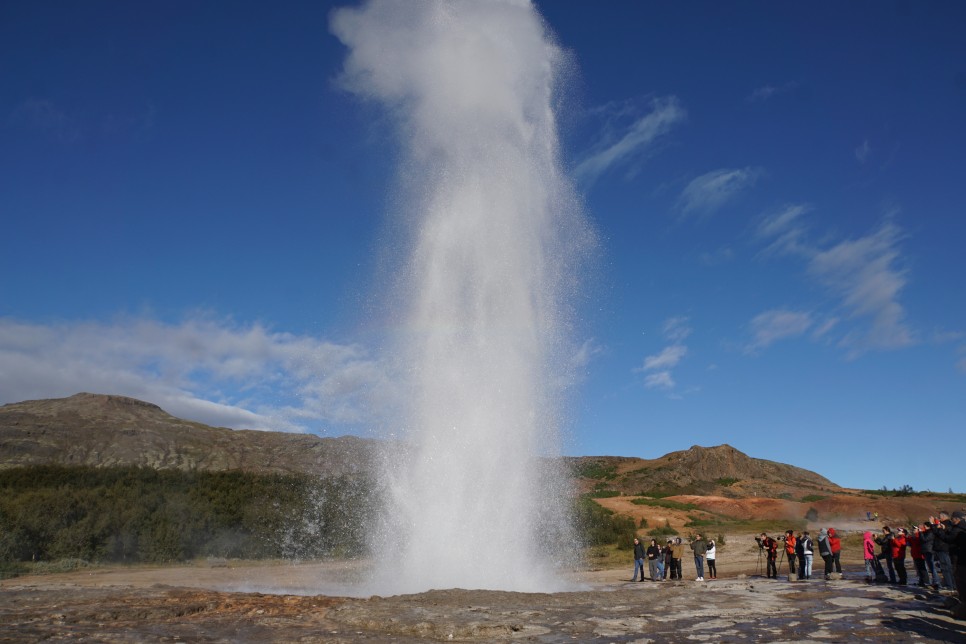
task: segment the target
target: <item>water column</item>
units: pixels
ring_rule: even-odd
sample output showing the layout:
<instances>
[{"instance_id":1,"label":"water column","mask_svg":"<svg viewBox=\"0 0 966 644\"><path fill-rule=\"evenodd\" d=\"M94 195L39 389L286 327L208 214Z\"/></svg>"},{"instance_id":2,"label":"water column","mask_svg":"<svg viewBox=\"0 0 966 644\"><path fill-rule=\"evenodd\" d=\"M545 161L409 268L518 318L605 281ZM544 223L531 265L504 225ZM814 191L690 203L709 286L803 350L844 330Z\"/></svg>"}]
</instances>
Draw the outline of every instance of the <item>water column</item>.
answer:
<instances>
[{"instance_id":1,"label":"water column","mask_svg":"<svg viewBox=\"0 0 966 644\"><path fill-rule=\"evenodd\" d=\"M382 102L398 127L402 150L399 181L407 202L394 215L405 221L405 257L397 274L390 317L401 329L392 352L406 400L395 422L396 439L381 468L387 499L375 544L380 594L452 587L545 591L559 588L573 548L566 481L549 458L559 453L560 395L568 382L569 303L586 229L560 164L553 104L556 76L563 58L531 3L518 0L467 1L373 2L333 14L332 30L349 48L343 81L353 92Z\"/></svg>"}]
</instances>

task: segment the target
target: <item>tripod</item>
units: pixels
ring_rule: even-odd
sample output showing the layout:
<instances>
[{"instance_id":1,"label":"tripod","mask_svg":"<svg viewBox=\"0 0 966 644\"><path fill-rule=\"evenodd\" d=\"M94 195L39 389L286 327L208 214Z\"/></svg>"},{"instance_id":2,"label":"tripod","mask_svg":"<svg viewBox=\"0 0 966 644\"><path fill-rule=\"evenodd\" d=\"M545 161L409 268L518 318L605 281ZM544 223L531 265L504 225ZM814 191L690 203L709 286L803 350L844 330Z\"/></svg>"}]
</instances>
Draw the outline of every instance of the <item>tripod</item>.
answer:
<instances>
[{"instance_id":1,"label":"tripod","mask_svg":"<svg viewBox=\"0 0 966 644\"><path fill-rule=\"evenodd\" d=\"M782 548L779 562L776 568L776 573L777 575L777 571L781 569L781 568L785 553L784 543L782 543Z\"/></svg>"},{"instance_id":2,"label":"tripod","mask_svg":"<svg viewBox=\"0 0 966 644\"><path fill-rule=\"evenodd\" d=\"M763 546L759 545L758 555L755 575L760 577L760 573L762 558Z\"/></svg>"}]
</instances>

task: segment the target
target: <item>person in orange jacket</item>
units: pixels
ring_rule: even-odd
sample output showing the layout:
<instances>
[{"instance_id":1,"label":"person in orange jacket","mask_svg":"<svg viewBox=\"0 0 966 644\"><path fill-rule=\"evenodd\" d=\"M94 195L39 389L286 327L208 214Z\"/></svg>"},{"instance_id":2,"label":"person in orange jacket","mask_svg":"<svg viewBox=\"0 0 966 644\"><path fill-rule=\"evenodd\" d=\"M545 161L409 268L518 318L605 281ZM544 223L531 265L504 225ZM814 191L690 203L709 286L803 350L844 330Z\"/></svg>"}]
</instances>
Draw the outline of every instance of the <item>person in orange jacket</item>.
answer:
<instances>
[{"instance_id":1,"label":"person in orange jacket","mask_svg":"<svg viewBox=\"0 0 966 644\"><path fill-rule=\"evenodd\" d=\"M796 574L797 570L796 565L796 538L792 530L787 530L784 537L784 547L788 561L790 574Z\"/></svg>"}]
</instances>

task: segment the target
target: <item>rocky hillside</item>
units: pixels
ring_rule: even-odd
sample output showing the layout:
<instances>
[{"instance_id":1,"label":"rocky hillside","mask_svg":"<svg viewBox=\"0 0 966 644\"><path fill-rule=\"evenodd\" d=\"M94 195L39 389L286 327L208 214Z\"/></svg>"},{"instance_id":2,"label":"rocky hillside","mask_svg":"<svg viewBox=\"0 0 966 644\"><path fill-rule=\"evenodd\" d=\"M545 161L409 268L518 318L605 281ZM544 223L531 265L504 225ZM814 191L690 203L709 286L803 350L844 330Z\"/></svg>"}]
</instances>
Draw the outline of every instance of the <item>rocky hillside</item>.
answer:
<instances>
[{"instance_id":1,"label":"rocky hillside","mask_svg":"<svg viewBox=\"0 0 966 644\"><path fill-rule=\"evenodd\" d=\"M779 497L786 494L800 495L802 490L830 491L838 489L837 485L816 473L793 466L751 457L727 444L713 447L693 446L687 450L670 453L655 459L619 457L581 457L572 459L572 466L585 491L595 491L599 493L615 492L624 495L645 495L716 494L728 497L761 496Z\"/></svg>"},{"instance_id":2,"label":"rocky hillside","mask_svg":"<svg viewBox=\"0 0 966 644\"><path fill-rule=\"evenodd\" d=\"M67 398L21 402L0 406L0 468L40 464L90 465L94 466L135 465L160 469L205 470L241 470L259 473L303 473L331 476L361 472L371 468L375 441L354 437L324 438L313 435L218 428L176 418L153 404L121 396L81 393Z\"/></svg>"},{"instance_id":3,"label":"rocky hillside","mask_svg":"<svg viewBox=\"0 0 966 644\"><path fill-rule=\"evenodd\" d=\"M49 463L99 466L136 465L162 469L303 473L334 476L370 470L377 441L354 437L324 438L313 435L218 428L176 418L153 404L121 396L81 393L68 398L14 403L0 407L0 468ZM566 458L582 490L626 495L657 494L699 494L732 497L781 496L783 492L801 496L803 490L830 491L838 486L812 471L748 456L728 445L712 447L696 446L653 459L602 456Z\"/></svg>"}]
</instances>

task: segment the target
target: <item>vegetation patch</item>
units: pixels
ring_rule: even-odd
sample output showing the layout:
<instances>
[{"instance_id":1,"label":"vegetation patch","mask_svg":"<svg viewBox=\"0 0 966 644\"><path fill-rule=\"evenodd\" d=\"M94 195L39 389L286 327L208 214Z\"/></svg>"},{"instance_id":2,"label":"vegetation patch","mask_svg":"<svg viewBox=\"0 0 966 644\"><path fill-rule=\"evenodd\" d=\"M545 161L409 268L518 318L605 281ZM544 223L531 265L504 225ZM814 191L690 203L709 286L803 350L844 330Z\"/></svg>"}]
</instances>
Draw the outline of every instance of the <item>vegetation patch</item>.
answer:
<instances>
[{"instance_id":1,"label":"vegetation patch","mask_svg":"<svg viewBox=\"0 0 966 644\"><path fill-rule=\"evenodd\" d=\"M617 465L606 465L596 462L587 462L578 465L574 468L576 476L586 478L598 480L612 480L616 478L617 474Z\"/></svg>"},{"instance_id":2,"label":"vegetation patch","mask_svg":"<svg viewBox=\"0 0 966 644\"><path fill-rule=\"evenodd\" d=\"M810 494L802 497L801 502L805 503L809 503L821 501L829 497L826 496L815 494Z\"/></svg>"},{"instance_id":3,"label":"vegetation patch","mask_svg":"<svg viewBox=\"0 0 966 644\"><path fill-rule=\"evenodd\" d=\"M729 487L741 481L741 479L726 477L715 479L714 483L719 486L724 487Z\"/></svg>"}]
</instances>

